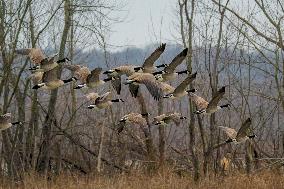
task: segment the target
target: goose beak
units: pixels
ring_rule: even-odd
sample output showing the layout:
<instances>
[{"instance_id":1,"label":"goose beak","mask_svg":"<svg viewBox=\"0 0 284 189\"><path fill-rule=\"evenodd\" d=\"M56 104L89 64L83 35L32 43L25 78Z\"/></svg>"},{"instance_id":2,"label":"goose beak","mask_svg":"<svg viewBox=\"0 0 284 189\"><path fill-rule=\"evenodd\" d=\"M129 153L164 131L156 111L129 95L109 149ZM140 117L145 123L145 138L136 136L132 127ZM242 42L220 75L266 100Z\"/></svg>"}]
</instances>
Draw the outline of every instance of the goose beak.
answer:
<instances>
[{"instance_id":1,"label":"goose beak","mask_svg":"<svg viewBox=\"0 0 284 189\"><path fill-rule=\"evenodd\" d=\"M189 92L193 93L197 92L197 89L191 89L186 92L191 93Z\"/></svg>"},{"instance_id":2,"label":"goose beak","mask_svg":"<svg viewBox=\"0 0 284 189\"><path fill-rule=\"evenodd\" d=\"M141 67L136 67L135 66L134 71L137 72L141 70L143 70L143 68Z\"/></svg>"}]
</instances>

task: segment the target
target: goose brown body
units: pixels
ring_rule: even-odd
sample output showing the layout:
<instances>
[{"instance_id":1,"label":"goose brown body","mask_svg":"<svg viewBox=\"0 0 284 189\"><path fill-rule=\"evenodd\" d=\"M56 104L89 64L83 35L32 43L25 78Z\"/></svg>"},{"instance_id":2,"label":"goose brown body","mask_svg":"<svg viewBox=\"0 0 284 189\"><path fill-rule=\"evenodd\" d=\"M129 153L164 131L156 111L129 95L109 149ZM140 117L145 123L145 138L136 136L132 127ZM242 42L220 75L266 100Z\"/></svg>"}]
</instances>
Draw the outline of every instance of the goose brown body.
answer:
<instances>
[{"instance_id":1,"label":"goose brown body","mask_svg":"<svg viewBox=\"0 0 284 189\"><path fill-rule=\"evenodd\" d=\"M19 124L21 125L23 123L19 121L12 123L11 124L11 119L12 117L11 113L5 113L7 114L0 115L0 131L6 130L7 129L14 125Z\"/></svg>"},{"instance_id":2,"label":"goose brown body","mask_svg":"<svg viewBox=\"0 0 284 189\"><path fill-rule=\"evenodd\" d=\"M83 66L79 65L63 65L63 68L65 68L73 72L74 72L73 75L76 78L82 83L86 83L86 80L89 74L91 74L91 73L88 67Z\"/></svg>"},{"instance_id":3,"label":"goose brown body","mask_svg":"<svg viewBox=\"0 0 284 189\"><path fill-rule=\"evenodd\" d=\"M127 83L136 84L136 85L140 84L144 84L150 93L154 98L155 100L159 100L162 97L163 93L162 86L161 82L157 81L153 75L149 73L136 73L132 75L128 78L128 79Z\"/></svg>"},{"instance_id":4,"label":"goose brown body","mask_svg":"<svg viewBox=\"0 0 284 189\"><path fill-rule=\"evenodd\" d=\"M11 121L11 113L7 113L0 116L0 131L10 128L12 126Z\"/></svg>"},{"instance_id":5,"label":"goose brown body","mask_svg":"<svg viewBox=\"0 0 284 189\"><path fill-rule=\"evenodd\" d=\"M187 86L195 80L197 73L193 73L195 74L190 75L175 88L173 92L168 94L163 97L165 98L169 98L173 99L180 98L188 94L190 92L186 91ZM189 91L196 91L193 89L191 90Z\"/></svg>"},{"instance_id":6,"label":"goose brown body","mask_svg":"<svg viewBox=\"0 0 284 189\"><path fill-rule=\"evenodd\" d=\"M241 126L237 133L237 131L235 129L227 127L219 126L220 129L224 131L229 138L228 142L241 143L242 143L251 138L255 137L255 134L251 135L251 120L249 117Z\"/></svg>"},{"instance_id":7,"label":"goose brown body","mask_svg":"<svg viewBox=\"0 0 284 189\"><path fill-rule=\"evenodd\" d=\"M189 93L190 98L195 104L197 109L196 113L201 114L210 114L214 113L219 110L225 107L229 107L229 104L218 106L218 104L223 97L225 93L225 87L220 88L217 92L211 100L212 101L208 102L204 99L203 98L196 95L197 94Z\"/></svg>"},{"instance_id":8,"label":"goose brown body","mask_svg":"<svg viewBox=\"0 0 284 189\"><path fill-rule=\"evenodd\" d=\"M55 56L56 58L58 54L55 54L49 57L46 57L40 48L28 48L24 49L18 49L15 51L17 54L26 55L29 57L32 63L38 66L38 67L33 70L44 72L51 70L57 67L59 65L56 60L55 62Z\"/></svg>"},{"instance_id":9,"label":"goose brown body","mask_svg":"<svg viewBox=\"0 0 284 189\"><path fill-rule=\"evenodd\" d=\"M90 93L86 95L87 99L93 102L92 103L92 104L87 107L91 109L93 108L98 109L104 109L112 105L114 101L117 102L123 102L123 100L119 99L112 100L112 94L111 92L107 92L102 95L100 95L97 93Z\"/></svg>"},{"instance_id":10,"label":"goose brown body","mask_svg":"<svg viewBox=\"0 0 284 189\"><path fill-rule=\"evenodd\" d=\"M135 124L140 126L142 130L146 130L147 128L147 122L146 120L141 114L137 113L130 113L124 116L120 119L120 123L117 130L119 134L121 132L122 132L126 124Z\"/></svg>"},{"instance_id":11,"label":"goose brown body","mask_svg":"<svg viewBox=\"0 0 284 189\"><path fill-rule=\"evenodd\" d=\"M100 75L102 71L102 68L95 68L94 70L90 71L89 68L85 67L86 66L72 65L65 65L64 67L74 72L74 77L80 81L82 83L77 86L79 88L87 87L90 88L94 88L104 84L106 82L102 80L100 80Z\"/></svg>"},{"instance_id":12,"label":"goose brown body","mask_svg":"<svg viewBox=\"0 0 284 189\"><path fill-rule=\"evenodd\" d=\"M18 49L15 51L17 54L26 55L30 58L31 62L36 65L40 65L41 63L46 57L42 51L41 49L37 48L28 48L24 49Z\"/></svg>"},{"instance_id":13,"label":"goose brown body","mask_svg":"<svg viewBox=\"0 0 284 189\"><path fill-rule=\"evenodd\" d=\"M166 125L170 123L172 120L178 127L180 124L182 119L187 119L184 117L180 115L182 114L175 112L174 113L170 113L164 114L154 117L154 119L153 124L160 125Z\"/></svg>"},{"instance_id":14,"label":"goose brown body","mask_svg":"<svg viewBox=\"0 0 284 189\"><path fill-rule=\"evenodd\" d=\"M63 80L59 79L58 74L58 72L56 68L54 69L53 69L43 73L42 79L42 83L40 83L34 86L33 89L36 89L41 88L47 90L53 90L58 88L64 85L64 84L75 80L74 78L69 79L67 80Z\"/></svg>"}]
</instances>

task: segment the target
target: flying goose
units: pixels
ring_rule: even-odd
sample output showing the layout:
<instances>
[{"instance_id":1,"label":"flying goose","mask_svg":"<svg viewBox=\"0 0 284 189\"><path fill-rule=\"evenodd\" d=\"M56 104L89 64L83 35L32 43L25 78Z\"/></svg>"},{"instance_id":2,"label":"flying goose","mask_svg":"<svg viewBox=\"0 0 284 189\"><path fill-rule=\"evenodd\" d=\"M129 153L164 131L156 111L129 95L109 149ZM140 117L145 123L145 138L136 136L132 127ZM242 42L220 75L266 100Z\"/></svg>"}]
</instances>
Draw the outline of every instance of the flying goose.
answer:
<instances>
[{"instance_id":1,"label":"flying goose","mask_svg":"<svg viewBox=\"0 0 284 189\"><path fill-rule=\"evenodd\" d=\"M196 78L197 73L196 73L189 75L181 84L177 86L173 92L168 94L163 97L164 98L169 98L173 99L180 98L186 95L191 92L196 92L196 89L194 89L186 90L187 86Z\"/></svg>"},{"instance_id":2,"label":"flying goose","mask_svg":"<svg viewBox=\"0 0 284 189\"><path fill-rule=\"evenodd\" d=\"M55 61L55 57L59 54L55 54L50 57L46 57L40 48L27 48L25 49L18 49L14 51L18 54L24 55L28 55L32 63L36 65L35 66L29 69L32 70L41 71L45 72L55 68L56 67L61 63L64 63L71 60L66 57L60 60Z\"/></svg>"},{"instance_id":3,"label":"flying goose","mask_svg":"<svg viewBox=\"0 0 284 189\"><path fill-rule=\"evenodd\" d=\"M226 140L226 143L228 143L232 142L236 144L238 143L242 143L251 138L257 137L256 136L255 134L251 134L251 127L250 129L251 123L251 118L248 118L241 126L237 133L237 131L235 129L227 127L219 126L219 128L225 132L229 138L230 139Z\"/></svg>"},{"instance_id":4,"label":"flying goose","mask_svg":"<svg viewBox=\"0 0 284 189\"><path fill-rule=\"evenodd\" d=\"M99 86L103 84L108 81L112 80L114 78L112 77L102 80L100 80L100 73L102 72L102 68L95 68L94 70L90 71L88 67L77 65L64 65L64 68L66 68L70 70L70 71L74 71L74 77L78 80L80 80L81 84L77 85L74 89L78 89L87 87L90 88L94 88Z\"/></svg>"},{"instance_id":5,"label":"flying goose","mask_svg":"<svg viewBox=\"0 0 284 189\"><path fill-rule=\"evenodd\" d=\"M62 86L66 83L72 82L73 81L77 81L77 79L73 77L69 79L63 80L59 79L58 76L57 69L53 69L43 73L42 79L42 83L39 83L33 86L33 89L37 89L42 88L48 90L52 90Z\"/></svg>"},{"instance_id":6,"label":"flying goose","mask_svg":"<svg viewBox=\"0 0 284 189\"><path fill-rule=\"evenodd\" d=\"M108 107L112 105L114 101L115 102L125 102L121 99L112 99L112 95L111 92L108 92L100 96L98 93L89 93L89 94L85 96L94 103L90 105L87 107L90 109L103 109Z\"/></svg>"},{"instance_id":7,"label":"flying goose","mask_svg":"<svg viewBox=\"0 0 284 189\"><path fill-rule=\"evenodd\" d=\"M170 123L172 120L178 127L180 124L181 120L186 119L188 118L185 117L180 115L182 114L175 112L174 113L170 113L164 114L154 117L154 119L153 124L158 125L166 125Z\"/></svg>"},{"instance_id":8,"label":"flying goose","mask_svg":"<svg viewBox=\"0 0 284 189\"><path fill-rule=\"evenodd\" d=\"M162 81L169 81L175 79L177 75L183 74L188 72L187 70L178 72L175 72L176 67L181 64L186 57L187 56L188 48L186 48L180 53L179 53L163 71L161 71L153 73L155 76L157 80Z\"/></svg>"},{"instance_id":9,"label":"flying goose","mask_svg":"<svg viewBox=\"0 0 284 189\"><path fill-rule=\"evenodd\" d=\"M166 46L166 43L162 43L162 45L157 48L144 62L142 66L135 67L134 69L136 72L141 70L145 73L152 73L154 72L156 68L166 67L167 66L166 64L162 64L157 66L154 66L155 61L159 58L164 51Z\"/></svg>"},{"instance_id":10,"label":"flying goose","mask_svg":"<svg viewBox=\"0 0 284 189\"><path fill-rule=\"evenodd\" d=\"M149 73L136 73L128 77L128 78L125 83L126 85L129 84L139 85L140 84L144 84L150 93L154 98L155 100L159 100L162 96L163 92L161 82L157 81L153 75Z\"/></svg>"},{"instance_id":11,"label":"flying goose","mask_svg":"<svg viewBox=\"0 0 284 189\"><path fill-rule=\"evenodd\" d=\"M218 106L219 101L220 101L225 93L225 87L222 87L215 95L209 103L201 97L200 97L193 93L189 93L189 95L190 99L194 102L197 108L196 114L211 114L223 108L231 106L229 105L231 104L226 104Z\"/></svg>"},{"instance_id":12,"label":"flying goose","mask_svg":"<svg viewBox=\"0 0 284 189\"><path fill-rule=\"evenodd\" d=\"M66 64L62 66L65 69L67 69L71 71L72 73L73 71L73 77L80 81L82 83L86 83L86 79L89 74L91 74L91 72L88 67L80 65L74 64L75 65L68 64Z\"/></svg>"},{"instance_id":13,"label":"flying goose","mask_svg":"<svg viewBox=\"0 0 284 189\"><path fill-rule=\"evenodd\" d=\"M119 66L115 68L108 70L104 72L103 73L103 74L107 74L107 75L115 77L124 75L129 76L133 74L134 72L135 74L135 69L134 71L135 66L131 65L122 65L124 66Z\"/></svg>"},{"instance_id":14,"label":"flying goose","mask_svg":"<svg viewBox=\"0 0 284 189\"><path fill-rule=\"evenodd\" d=\"M10 121L12 116L11 117L11 113L5 113L7 114L0 115L0 131L10 128L12 125L18 125L16 124L22 125L23 123L19 121L15 122L10 123L12 122Z\"/></svg>"},{"instance_id":15,"label":"flying goose","mask_svg":"<svg viewBox=\"0 0 284 189\"><path fill-rule=\"evenodd\" d=\"M107 74L109 78L113 78L111 82L113 87L116 91L118 95L120 95L121 89L121 77L122 75L126 75L128 77L135 73L136 73L134 69L136 67L132 65L123 65L110 70L104 72L103 74ZM130 84L129 87L130 92L133 97L137 97L137 95L139 87L138 85Z\"/></svg>"},{"instance_id":16,"label":"flying goose","mask_svg":"<svg viewBox=\"0 0 284 189\"><path fill-rule=\"evenodd\" d=\"M117 129L118 134L122 132L125 127L125 126L127 123L130 124L134 124L139 125L142 129L142 130L146 131L148 129L147 126L147 122L145 118L144 117L149 115L148 113L144 114L135 113L132 113L128 114L122 117L119 122L119 127Z\"/></svg>"}]
</instances>

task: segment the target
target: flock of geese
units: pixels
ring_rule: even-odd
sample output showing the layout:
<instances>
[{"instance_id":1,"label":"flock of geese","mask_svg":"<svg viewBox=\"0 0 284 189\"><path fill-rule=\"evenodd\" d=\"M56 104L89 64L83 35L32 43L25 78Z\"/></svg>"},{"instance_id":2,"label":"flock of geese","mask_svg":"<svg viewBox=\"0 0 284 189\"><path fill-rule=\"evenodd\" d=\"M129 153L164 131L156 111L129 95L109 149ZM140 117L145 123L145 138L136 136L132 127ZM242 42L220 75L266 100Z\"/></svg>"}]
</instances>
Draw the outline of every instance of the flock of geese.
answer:
<instances>
[{"instance_id":1,"label":"flock of geese","mask_svg":"<svg viewBox=\"0 0 284 189\"><path fill-rule=\"evenodd\" d=\"M154 99L158 101L162 98L176 99L178 100L187 95L196 106L195 114L212 114L223 108L228 108L231 104L218 105L225 93L225 87L221 87L210 101L207 101L203 98L195 94L196 89L187 89L190 84L196 79L198 73L189 73L188 70L176 71L177 67L182 64L183 60L187 57L188 49L186 48L179 53L169 64L153 65L165 50L166 44L161 44L144 62L142 66L130 65L119 66L103 72L102 68L96 68L91 70L86 66L70 64L70 60L67 57L57 61L57 53L49 57L45 56L41 49L37 48L17 49L16 53L22 55L27 55L34 66L28 69L32 72L30 76L34 83L33 90L41 89L48 90L54 90L70 82L80 82L73 89L81 89L83 88L92 89L105 84L106 82L110 82L118 95L120 95L123 84L127 85L132 96L137 97L138 93L141 89L140 85L144 85ZM251 120L249 117L241 126L238 131L227 127L220 127L228 136L226 143L232 142L237 143L245 141L256 136L251 133ZM103 94L92 92L85 95L87 99L91 102L88 106L89 109L104 109L117 102L124 102L121 98L113 99L111 91ZM117 130L118 134L122 132L127 124L135 124L140 126L145 129L147 128L147 122L145 118L150 114L130 113L120 118ZM178 126L182 120L187 119L178 112L169 112L153 118L153 125L166 125L173 121ZM4 130L16 124L23 124L19 121L11 123L11 114L7 113L0 116L0 130ZM66 69L71 71L72 77L68 79L61 79L57 68L60 64L62 70ZM177 76L184 74L188 75L177 87L173 87L166 82L175 80ZM128 78L125 80L121 79L124 74ZM101 75L106 76L101 80Z\"/></svg>"}]
</instances>

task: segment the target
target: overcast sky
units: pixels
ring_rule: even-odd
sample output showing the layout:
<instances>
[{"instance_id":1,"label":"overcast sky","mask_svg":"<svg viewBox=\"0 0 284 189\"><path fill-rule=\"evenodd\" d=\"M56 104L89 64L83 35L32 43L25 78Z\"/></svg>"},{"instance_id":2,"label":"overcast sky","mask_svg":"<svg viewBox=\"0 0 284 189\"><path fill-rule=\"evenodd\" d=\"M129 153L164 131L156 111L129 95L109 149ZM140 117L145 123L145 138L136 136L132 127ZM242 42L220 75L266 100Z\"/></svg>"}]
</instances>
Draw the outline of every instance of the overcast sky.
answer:
<instances>
[{"instance_id":1,"label":"overcast sky","mask_svg":"<svg viewBox=\"0 0 284 189\"><path fill-rule=\"evenodd\" d=\"M131 46L142 47L148 44L155 42L164 42L174 41L174 35L178 36L176 28L172 26L175 19L175 9L177 0L128 0L127 7L124 8L128 11L117 13L126 16L126 20L122 23L116 24L112 27L113 32L110 36L109 42L114 45L121 46Z\"/></svg>"}]
</instances>

